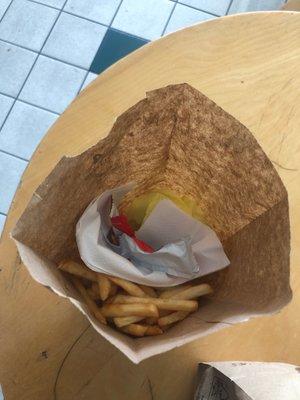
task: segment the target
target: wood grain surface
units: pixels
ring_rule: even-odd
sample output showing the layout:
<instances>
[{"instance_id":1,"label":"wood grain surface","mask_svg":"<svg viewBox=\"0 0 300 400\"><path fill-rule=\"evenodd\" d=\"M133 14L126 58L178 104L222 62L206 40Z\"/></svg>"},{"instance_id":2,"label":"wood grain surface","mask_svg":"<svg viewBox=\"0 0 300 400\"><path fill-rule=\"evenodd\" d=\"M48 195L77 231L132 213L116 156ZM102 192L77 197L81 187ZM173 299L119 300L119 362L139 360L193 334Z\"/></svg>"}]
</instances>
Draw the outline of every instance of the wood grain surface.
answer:
<instances>
[{"instance_id":1,"label":"wood grain surface","mask_svg":"<svg viewBox=\"0 0 300 400\"><path fill-rule=\"evenodd\" d=\"M269 12L237 15L209 21L181 31L149 44L119 62L98 77L71 105L53 126L36 151L22 179L10 210L0 245L0 325L0 379L7 400L26 400L129 399L182 400L192 398L197 363L201 361L243 360L274 361L300 364L300 274L299 270L300 258L300 132L300 14L291 12ZM145 92L168 84L187 82L204 93L250 129L274 164L289 193L292 242L291 263L291 282L294 293L293 301L277 315L255 319L241 325L231 326L217 333L136 365L98 335L79 312L66 300L57 296L34 281L21 263L9 233L38 185L47 175L62 156L78 154L105 136L118 115L144 97Z\"/></svg>"}]
</instances>

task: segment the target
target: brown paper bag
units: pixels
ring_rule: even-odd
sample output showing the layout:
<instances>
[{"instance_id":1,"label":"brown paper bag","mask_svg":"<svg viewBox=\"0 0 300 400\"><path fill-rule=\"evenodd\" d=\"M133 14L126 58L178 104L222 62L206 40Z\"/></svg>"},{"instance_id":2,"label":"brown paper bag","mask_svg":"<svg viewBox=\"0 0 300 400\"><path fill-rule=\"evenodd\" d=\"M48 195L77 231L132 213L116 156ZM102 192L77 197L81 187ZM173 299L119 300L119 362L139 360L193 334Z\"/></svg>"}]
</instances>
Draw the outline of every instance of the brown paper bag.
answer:
<instances>
[{"instance_id":1,"label":"brown paper bag","mask_svg":"<svg viewBox=\"0 0 300 400\"><path fill-rule=\"evenodd\" d=\"M108 136L79 156L71 158L63 158L36 191L12 233L23 261L34 279L50 287L59 295L68 297L88 318L96 330L122 351L134 362L138 362L157 353L161 353L232 324L244 321L254 316L277 312L290 301L289 269L290 238L287 193L272 164L248 129L198 91L186 84L170 86L153 91L117 119ZM177 194L189 196L199 204L204 222L216 232L231 263L229 267L202 279L212 284L215 290L214 296L209 300L201 300L199 311L160 336L137 339L133 339L97 322L90 314L71 285L57 269L57 264L68 257L76 260L79 256L75 239L75 225L88 204L105 190L133 182L137 182L137 189L126 197L124 204L129 204L134 197L157 188L167 188Z\"/></svg>"}]
</instances>

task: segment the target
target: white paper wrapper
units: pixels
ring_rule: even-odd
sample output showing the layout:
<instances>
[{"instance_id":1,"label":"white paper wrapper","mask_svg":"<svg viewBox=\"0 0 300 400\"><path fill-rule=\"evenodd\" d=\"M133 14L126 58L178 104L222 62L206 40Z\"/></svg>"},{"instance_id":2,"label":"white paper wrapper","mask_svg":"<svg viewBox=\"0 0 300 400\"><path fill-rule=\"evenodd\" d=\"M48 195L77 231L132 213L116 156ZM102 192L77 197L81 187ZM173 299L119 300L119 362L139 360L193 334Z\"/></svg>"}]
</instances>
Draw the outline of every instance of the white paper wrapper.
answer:
<instances>
[{"instance_id":1,"label":"white paper wrapper","mask_svg":"<svg viewBox=\"0 0 300 400\"><path fill-rule=\"evenodd\" d=\"M300 367L291 364L275 363L253 362L238 362L215 362L207 364L200 364L198 373L199 375L199 383L195 395L194 400L210 399L219 400L281 400L300 400ZM216 369L210 370L210 366ZM219 375L218 371L223 373Z\"/></svg>"},{"instance_id":2,"label":"white paper wrapper","mask_svg":"<svg viewBox=\"0 0 300 400\"><path fill-rule=\"evenodd\" d=\"M81 217L76 228L76 238L81 258L88 267L95 271L119 277L142 284L154 286L174 286L195 278L200 277L219 270L229 265L229 261L215 232L206 225L194 219L182 211L172 202L168 200L163 200L159 202L140 228L136 233L137 237L156 250L152 253L144 252L137 246L132 238L125 234L119 234L119 245L113 245L107 240L107 235L111 227L110 219L111 207L111 197L113 198L114 210L112 214L116 214L116 208L124 194L132 189L133 185L127 185L122 187L106 191L89 205Z\"/></svg>"}]
</instances>

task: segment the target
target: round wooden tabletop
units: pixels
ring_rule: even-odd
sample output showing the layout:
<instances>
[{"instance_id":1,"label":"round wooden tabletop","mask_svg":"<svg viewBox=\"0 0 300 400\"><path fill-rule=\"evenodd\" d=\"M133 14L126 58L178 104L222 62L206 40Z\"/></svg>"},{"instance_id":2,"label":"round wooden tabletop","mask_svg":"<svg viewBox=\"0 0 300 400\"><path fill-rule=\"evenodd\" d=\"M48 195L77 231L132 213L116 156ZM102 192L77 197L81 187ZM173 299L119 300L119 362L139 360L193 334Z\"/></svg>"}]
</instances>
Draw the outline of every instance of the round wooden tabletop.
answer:
<instances>
[{"instance_id":1,"label":"round wooden tabletop","mask_svg":"<svg viewBox=\"0 0 300 400\"><path fill-rule=\"evenodd\" d=\"M1 315L0 358L1 380L6 400L27 400L123 399L163 399L182 400L192 398L197 363L201 361L243 360L276 361L300 364L300 190L299 186L300 178L300 13L286 12L268 12L243 14L216 19L180 31L149 44L123 59L103 73L85 90L76 99L50 130L36 151L21 181L9 213L0 246L0 286ZM205 94L248 127L253 133L275 166L289 193L292 242L291 263L291 282L294 293L293 301L277 315L254 319L244 324L233 326L184 346L135 365L94 331L84 317L66 300L57 296L34 281L21 263L9 233L35 190L63 155L78 154L107 134L117 116L145 96L145 92L168 84L187 82Z\"/></svg>"}]
</instances>

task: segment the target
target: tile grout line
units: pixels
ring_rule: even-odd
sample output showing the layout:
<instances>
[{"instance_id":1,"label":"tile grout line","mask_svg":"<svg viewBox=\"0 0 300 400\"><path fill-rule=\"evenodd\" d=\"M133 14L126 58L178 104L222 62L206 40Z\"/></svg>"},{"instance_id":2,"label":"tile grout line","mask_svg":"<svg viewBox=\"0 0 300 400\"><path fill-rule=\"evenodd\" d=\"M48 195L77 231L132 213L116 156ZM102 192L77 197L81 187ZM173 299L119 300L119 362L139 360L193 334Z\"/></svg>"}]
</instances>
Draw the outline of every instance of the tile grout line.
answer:
<instances>
[{"instance_id":1,"label":"tile grout line","mask_svg":"<svg viewBox=\"0 0 300 400\"><path fill-rule=\"evenodd\" d=\"M59 116L60 114L51 110L36 105L21 99L19 97L38 59L41 55L50 59L52 59L86 71L85 75L78 91L77 94L79 93L90 71L78 66L55 58L44 54L42 52L48 39L50 36L60 16L64 12L64 8L68 0L65 1L61 9L57 9L53 7L49 7L55 9L59 11L55 20L45 39L40 51L36 51L23 46L15 45L17 44L1 39L0 41L4 42L16 47L19 47L32 52L37 55L34 62L29 71L16 97L4 94L14 100L3 122L0 127L0 135L2 129L6 122L13 108L17 101L18 101L54 114ZM99 25L107 27L107 29L111 26L123 2L123 0L121 0L110 22L109 26L96 22L90 21ZM29 160L16 155L5 151L0 149L1 152L3 153L28 162ZM1 21L13 1L12 0L4 14ZM30 0L26 0L37 4L46 5ZM84 19L86 18L78 17Z\"/></svg>"},{"instance_id":2,"label":"tile grout line","mask_svg":"<svg viewBox=\"0 0 300 400\"><path fill-rule=\"evenodd\" d=\"M50 56L44 53L42 53L42 50L40 51L33 50L22 45L17 45L14 43L0 38L0 42L6 43L16 47L18 47L31 52L37 55L38 56L40 55L47 58L53 59L54 61L58 61L76 68L86 71L87 69L85 68L74 64L57 58L53 56Z\"/></svg>"},{"instance_id":3,"label":"tile grout line","mask_svg":"<svg viewBox=\"0 0 300 400\"><path fill-rule=\"evenodd\" d=\"M0 19L0 23L1 23L5 16L12 4L14 0L11 0L11 1L4 13Z\"/></svg>"},{"instance_id":4,"label":"tile grout line","mask_svg":"<svg viewBox=\"0 0 300 400\"><path fill-rule=\"evenodd\" d=\"M179 4L186 7L199 11L204 12L204 13L212 15L216 17L220 17L221 15L208 11L207 11L203 9L197 8L193 6L185 4L180 2L180 0L177 0L176 4Z\"/></svg>"},{"instance_id":5,"label":"tile grout line","mask_svg":"<svg viewBox=\"0 0 300 400\"><path fill-rule=\"evenodd\" d=\"M110 30L120 33L124 35L145 41L148 43L152 41L151 39L148 39L144 37L138 36L137 35L126 32L113 27L109 27Z\"/></svg>"},{"instance_id":6,"label":"tile grout line","mask_svg":"<svg viewBox=\"0 0 300 400\"><path fill-rule=\"evenodd\" d=\"M107 30L95 54L93 59L90 64L87 72L81 85L80 86L79 91L78 89L77 95L79 94L82 89L88 75L91 72L90 69L96 54L98 54L97 53L108 30L110 29L113 22L123 2L123 0L121 0L111 20L109 25L107 26ZM98 73L97 75L99 75Z\"/></svg>"},{"instance_id":7,"label":"tile grout line","mask_svg":"<svg viewBox=\"0 0 300 400\"><path fill-rule=\"evenodd\" d=\"M14 100L10 107L6 116L4 119L3 123L1 124L0 125L0 132L1 134L1 130L4 125L5 122L13 107L15 103L15 100ZM11 6L13 2L13 0L11 0L10 4L9 4L4 13L0 19L0 23L1 23L5 16Z\"/></svg>"},{"instance_id":8,"label":"tile grout line","mask_svg":"<svg viewBox=\"0 0 300 400\"><path fill-rule=\"evenodd\" d=\"M32 3L41 5L55 10L60 11L63 13L76 17L80 19L86 20L92 23L93 23L106 27L110 26L108 25L98 21L93 20L89 18L78 15L62 8L62 9L39 2L35 0L26 0Z\"/></svg>"},{"instance_id":9,"label":"tile grout line","mask_svg":"<svg viewBox=\"0 0 300 400\"><path fill-rule=\"evenodd\" d=\"M171 18L178 3L177 1L173 3L175 4L174 5L167 20L162 32L160 36L163 36L164 35L166 30Z\"/></svg>"},{"instance_id":10,"label":"tile grout line","mask_svg":"<svg viewBox=\"0 0 300 400\"><path fill-rule=\"evenodd\" d=\"M5 151L7 150L0 149L0 153L2 153L13 157L26 162L27 164L29 161L29 159L24 158L20 156L14 154L10 152Z\"/></svg>"},{"instance_id":11,"label":"tile grout line","mask_svg":"<svg viewBox=\"0 0 300 400\"><path fill-rule=\"evenodd\" d=\"M229 12L233 2L233 0L230 0L227 10L225 15L228 15Z\"/></svg>"},{"instance_id":12,"label":"tile grout line","mask_svg":"<svg viewBox=\"0 0 300 400\"><path fill-rule=\"evenodd\" d=\"M38 52L33 64L30 69L13 103L8 113L4 119L3 123L0 126L0 133L1 135L1 131L9 116L17 100L18 100L21 93L35 65L47 41L57 22L60 15L61 15L62 9L58 14L52 26L47 35L39 52ZM67 0L65 0L64 6L66 4Z\"/></svg>"},{"instance_id":13,"label":"tile grout line","mask_svg":"<svg viewBox=\"0 0 300 400\"><path fill-rule=\"evenodd\" d=\"M41 106L39 106L27 101L19 99L17 99L13 96L2 92L0 90L0 95L13 99L15 99L19 102L29 105L35 108L37 108L50 113L54 114L58 116L61 115L61 114L46 108Z\"/></svg>"},{"instance_id":14,"label":"tile grout line","mask_svg":"<svg viewBox=\"0 0 300 400\"><path fill-rule=\"evenodd\" d=\"M110 27L108 28L112 27L112 25L117 14L123 2L123 0L121 0L112 18L108 27Z\"/></svg>"}]
</instances>

